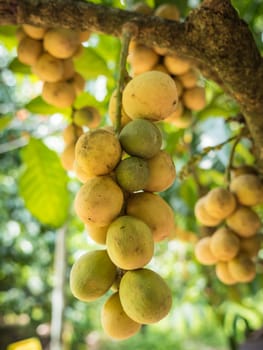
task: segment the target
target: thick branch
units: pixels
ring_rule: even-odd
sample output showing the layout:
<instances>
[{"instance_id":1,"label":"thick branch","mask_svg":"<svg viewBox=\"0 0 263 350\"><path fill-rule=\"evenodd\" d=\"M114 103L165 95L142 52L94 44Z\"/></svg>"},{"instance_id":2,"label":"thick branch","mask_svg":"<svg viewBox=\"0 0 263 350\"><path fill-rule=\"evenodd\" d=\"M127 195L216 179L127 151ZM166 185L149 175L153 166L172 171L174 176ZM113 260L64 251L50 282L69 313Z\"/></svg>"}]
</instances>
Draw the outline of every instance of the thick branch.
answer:
<instances>
[{"instance_id":1,"label":"thick branch","mask_svg":"<svg viewBox=\"0 0 263 350\"><path fill-rule=\"evenodd\" d=\"M129 23L134 25L134 38L150 46L160 46L187 56L197 61L206 68L206 76L218 82L239 104L244 115L255 144L259 165L263 168L263 62L252 35L246 23L241 20L229 0L204 0L199 8L192 12L184 23L167 20L152 16L147 16L78 0L12 0L8 1L0 0L0 24L19 24L26 23L44 26L61 26L76 29L89 30L119 37L121 36L124 24Z\"/></svg>"}]
</instances>

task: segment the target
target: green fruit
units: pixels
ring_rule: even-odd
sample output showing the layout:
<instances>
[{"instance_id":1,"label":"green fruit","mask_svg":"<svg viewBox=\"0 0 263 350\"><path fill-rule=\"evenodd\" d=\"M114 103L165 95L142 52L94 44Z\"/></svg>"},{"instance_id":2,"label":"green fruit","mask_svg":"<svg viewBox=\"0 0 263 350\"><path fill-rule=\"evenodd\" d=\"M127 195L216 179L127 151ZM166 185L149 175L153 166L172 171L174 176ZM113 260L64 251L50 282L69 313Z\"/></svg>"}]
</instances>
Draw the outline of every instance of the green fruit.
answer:
<instances>
[{"instance_id":1,"label":"green fruit","mask_svg":"<svg viewBox=\"0 0 263 350\"><path fill-rule=\"evenodd\" d=\"M126 314L136 322L143 324L148 324L158 322L167 315L171 308L172 304L172 297L171 292L168 286L161 276L153 271L148 269L137 269L139 270L127 271L121 280L119 292L121 304Z\"/></svg>"},{"instance_id":2,"label":"green fruit","mask_svg":"<svg viewBox=\"0 0 263 350\"><path fill-rule=\"evenodd\" d=\"M111 223L107 231L106 242L107 249L109 256L115 265L124 270L131 270L140 268L146 265L152 258L154 251L154 244L152 232L148 225L141 220L131 216L125 215L127 216L121 216Z\"/></svg>"},{"instance_id":3,"label":"green fruit","mask_svg":"<svg viewBox=\"0 0 263 350\"><path fill-rule=\"evenodd\" d=\"M91 301L96 299L100 297L106 293L110 288L114 281L117 273L117 269L110 259L108 255L106 250L97 250L95 251L87 252L78 259L74 264L71 270L70 277L70 286L72 294L78 299L82 301Z\"/></svg>"},{"instance_id":4,"label":"green fruit","mask_svg":"<svg viewBox=\"0 0 263 350\"><path fill-rule=\"evenodd\" d=\"M128 154L139 157L148 159L152 157L159 152L162 142L162 136L160 131L156 125L152 122L144 119L135 119L127 124L122 130L119 136L120 142L123 148Z\"/></svg>"},{"instance_id":5,"label":"green fruit","mask_svg":"<svg viewBox=\"0 0 263 350\"><path fill-rule=\"evenodd\" d=\"M87 106L77 110L74 114L74 123L79 126L87 126L85 127L93 128L98 127L101 119L101 117L97 109L93 107L89 106Z\"/></svg>"},{"instance_id":6,"label":"green fruit","mask_svg":"<svg viewBox=\"0 0 263 350\"><path fill-rule=\"evenodd\" d=\"M149 175L149 170L148 165L146 161L140 158L136 157L130 157L121 161L116 169L115 173L116 175L117 181L121 187L125 190L129 192L133 192L141 190L145 187L148 181Z\"/></svg>"},{"instance_id":7,"label":"green fruit","mask_svg":"<svg viewBox=\"0 0 263 350\"><path fill-rule=\"evenodd\" d=\"M140 330L141 325L129 318L124 311L120 302L119 295L117 292L108 298L103 306L101 314L101 320L102 326L106 334L115 339L126 339L132 336Z\"/></svg>"}]
</instances>

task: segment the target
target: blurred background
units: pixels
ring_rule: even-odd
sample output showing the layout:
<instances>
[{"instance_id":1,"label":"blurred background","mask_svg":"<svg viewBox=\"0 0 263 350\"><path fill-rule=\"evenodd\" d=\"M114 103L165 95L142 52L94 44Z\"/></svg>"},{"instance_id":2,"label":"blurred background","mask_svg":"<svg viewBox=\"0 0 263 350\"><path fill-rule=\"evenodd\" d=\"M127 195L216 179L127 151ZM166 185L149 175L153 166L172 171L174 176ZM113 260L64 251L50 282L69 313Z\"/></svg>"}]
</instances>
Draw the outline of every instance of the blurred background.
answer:
<instances>
[{"instance_id":1,"label":"blurred background","mask_svg":"<svg viewBox=\"0 0 263 350\"><path fill-rule=\"evenodd\" d=\"M200 154L205 147L213 147L225 141L239 130L240 125L233 116L238 114L238 107L216 84L201 77L199 82L205 87L207 104L200 112L193 112L193 119L184 129L168 123L160 124L165 148L173 157L178 175L173 186L161 194L175 211L176 233L166 241L156 244L154 257L149 266L167 281L173 293L173 307L168 316L157 324L142 327L141 332L128 340L117 342L104 335L100 321L100 311L107 295L92 303L83 303L74 298L69 289L68 279L71 266L82 253L103 247L89 239L82 222L75 215L72 205L75 195L81 184L71 172L67 172L62 168L59 157L64 147L62 131L70 123L71 109L59 109L45 103L40 96L42 84L31 72L29 67L19 62L16 55L17 41L15 27L3 26L0 30L0 262L0 350L5 349L10 343L34 337L40 340L43 349L90 350L133 349L222 350L235 349L235 344L242 343L248 331L260 329L263 322L263 291L262 266L263 250L258 253L257 276L251 283L225 287L216 277L213 267L202 266L195 258L194 245L202 233L194 215L194 205L202 190L223 185L231 148L229 143L215 150L206 153L193 162L193 155ZM108 107L109 99L117 83L120 44L117 39L103 35L92 34L88 41L84 43L84 55L75 62L77 71L86 79L85 90L75 102L78 108L88 104L97 108L101 116L100 126L109 125ZM232 2L243 19L249 24L261 53L263 49L263 5L261 1L236 0ZM254 164L250 141L244 138L236 148L235 165ZM174 1L180 11L182 20L200 2L196 0ZM134 3L126 3L115 0L96 2L123 8L131 7ZM165 1L146 1L153 9ZM263 212L259 206L258 212L262 218Z\"/></svg>"}]
</instances>

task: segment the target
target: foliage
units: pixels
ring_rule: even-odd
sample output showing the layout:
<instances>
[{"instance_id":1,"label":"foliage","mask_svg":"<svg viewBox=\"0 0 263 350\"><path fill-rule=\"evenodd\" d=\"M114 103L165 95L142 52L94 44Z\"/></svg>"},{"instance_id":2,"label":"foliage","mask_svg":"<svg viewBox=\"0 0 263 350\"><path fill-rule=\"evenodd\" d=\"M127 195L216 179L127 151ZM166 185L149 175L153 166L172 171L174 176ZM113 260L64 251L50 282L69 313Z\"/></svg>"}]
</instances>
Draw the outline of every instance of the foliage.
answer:
<instances>
[{"instance_id":1,"label":"foliage","mask_svg":"<svg viewBox=\"0 0 263 350\"><path fill-rule=\"evenodd\" d=\"M0 254L2 265L0 276L0 298L1 324L7 323L10 315L28 315L33 326L50 322L53 261L57 228L67 225L67 278L72 264L79 253L98 246L87 238L84 228L71 209L73 198L80 185L72 173L67 174L62 168L57 154L61 153L63 145L61 134L64 127L71 119L70 108L58 109L44 102L40 94L41 87L28 68L17 60L16 49L15 27L4 26L0 28L0 231ZM216 279L211 268L201 266L194 257L192 241L182 242L176 238L159 245L151 266L165 277L173 290L174 307L171 315L159 325L144 327L140 334L129 340L119 343L109 340L102 335L98 318L103 298L97 303L88 306L73 299L66 283L65 288L67 303L65 310L65 340L75 349L85 349L85 337L98 337L103 349L160 349L160 343L167 349L204 349L210 345L219 350L228 347L228 337L232 335L235 317L239 315L248 320L251 327L256 329L263 323L262 266L258 267L259 275L252 283L232 288L226 287ZM181 129L164 122L160 124L166 149L173 157L178 175L174 185L162 195L174 209L177 227L185 232L185 237L196 237L202 233L194 217L194 204L202 192L216 186L224 185L231 149L231 141L218 149L217 145L240 132L242 125L236 117L239 111L238 107L214 82L202 80L206 90L208 104L202 111L194 113L193 123L186 129ZM102 116L101 125L109 125L108 106L109 99L117 83L117 66L119 58L120 44L118 40L104 35L93 34L84 50L84 55L75 62L77 70L87 79L85 91L77 98L74 107L79 108L87 104L98 108ZM263 6L260 1L232 1L240 14L248 23L262 52ZM252 145L248 138L244 138L235 150L234 165L253 164ZM177 4L184 18L200 1L169 1ZM94 2L124 8L131 8L133 1L106 0ZM167 1L163 0L148 1L148 5L155 7ZM237 330L240 342L245 333L241 325ZM262 208L258 208L259 214L263 216ZM203 153L205 147L210 147L209 151Z\"/></svg>"}]
</instances>

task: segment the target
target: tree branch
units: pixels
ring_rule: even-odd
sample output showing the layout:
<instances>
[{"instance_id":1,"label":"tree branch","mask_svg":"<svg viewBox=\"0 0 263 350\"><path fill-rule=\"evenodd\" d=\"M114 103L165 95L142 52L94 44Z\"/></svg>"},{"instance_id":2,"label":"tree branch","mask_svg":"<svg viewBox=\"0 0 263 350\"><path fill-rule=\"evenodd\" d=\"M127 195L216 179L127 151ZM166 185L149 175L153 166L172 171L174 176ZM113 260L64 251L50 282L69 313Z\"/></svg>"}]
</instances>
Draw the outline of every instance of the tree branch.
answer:
<instances>
[{"instance_id":1,"label":"tree branch","mask_svg":"<svg viewBox=\"0 0 263 350\"><path fill-rule=\"evenodd\" d=\"M229 0L204 0L199 8L191 12L184 23L140 14L78 0L12 0L8 1L0 0L0 24L20 24L25 23L43 26L60 26L74 29L89 30L114 36L121 37L123 26L127 23L133 24L134 30L133 38L149 46L159 46L187 56L193 60L197 60L201 66L206 67L205 73L206 77L217 81L222 87L227 92L237 101L244 116L253 139L259 167L263 170L263 62L252 35L246 23L240 19L236 11Z\"/></svg>"}]
</instances>

